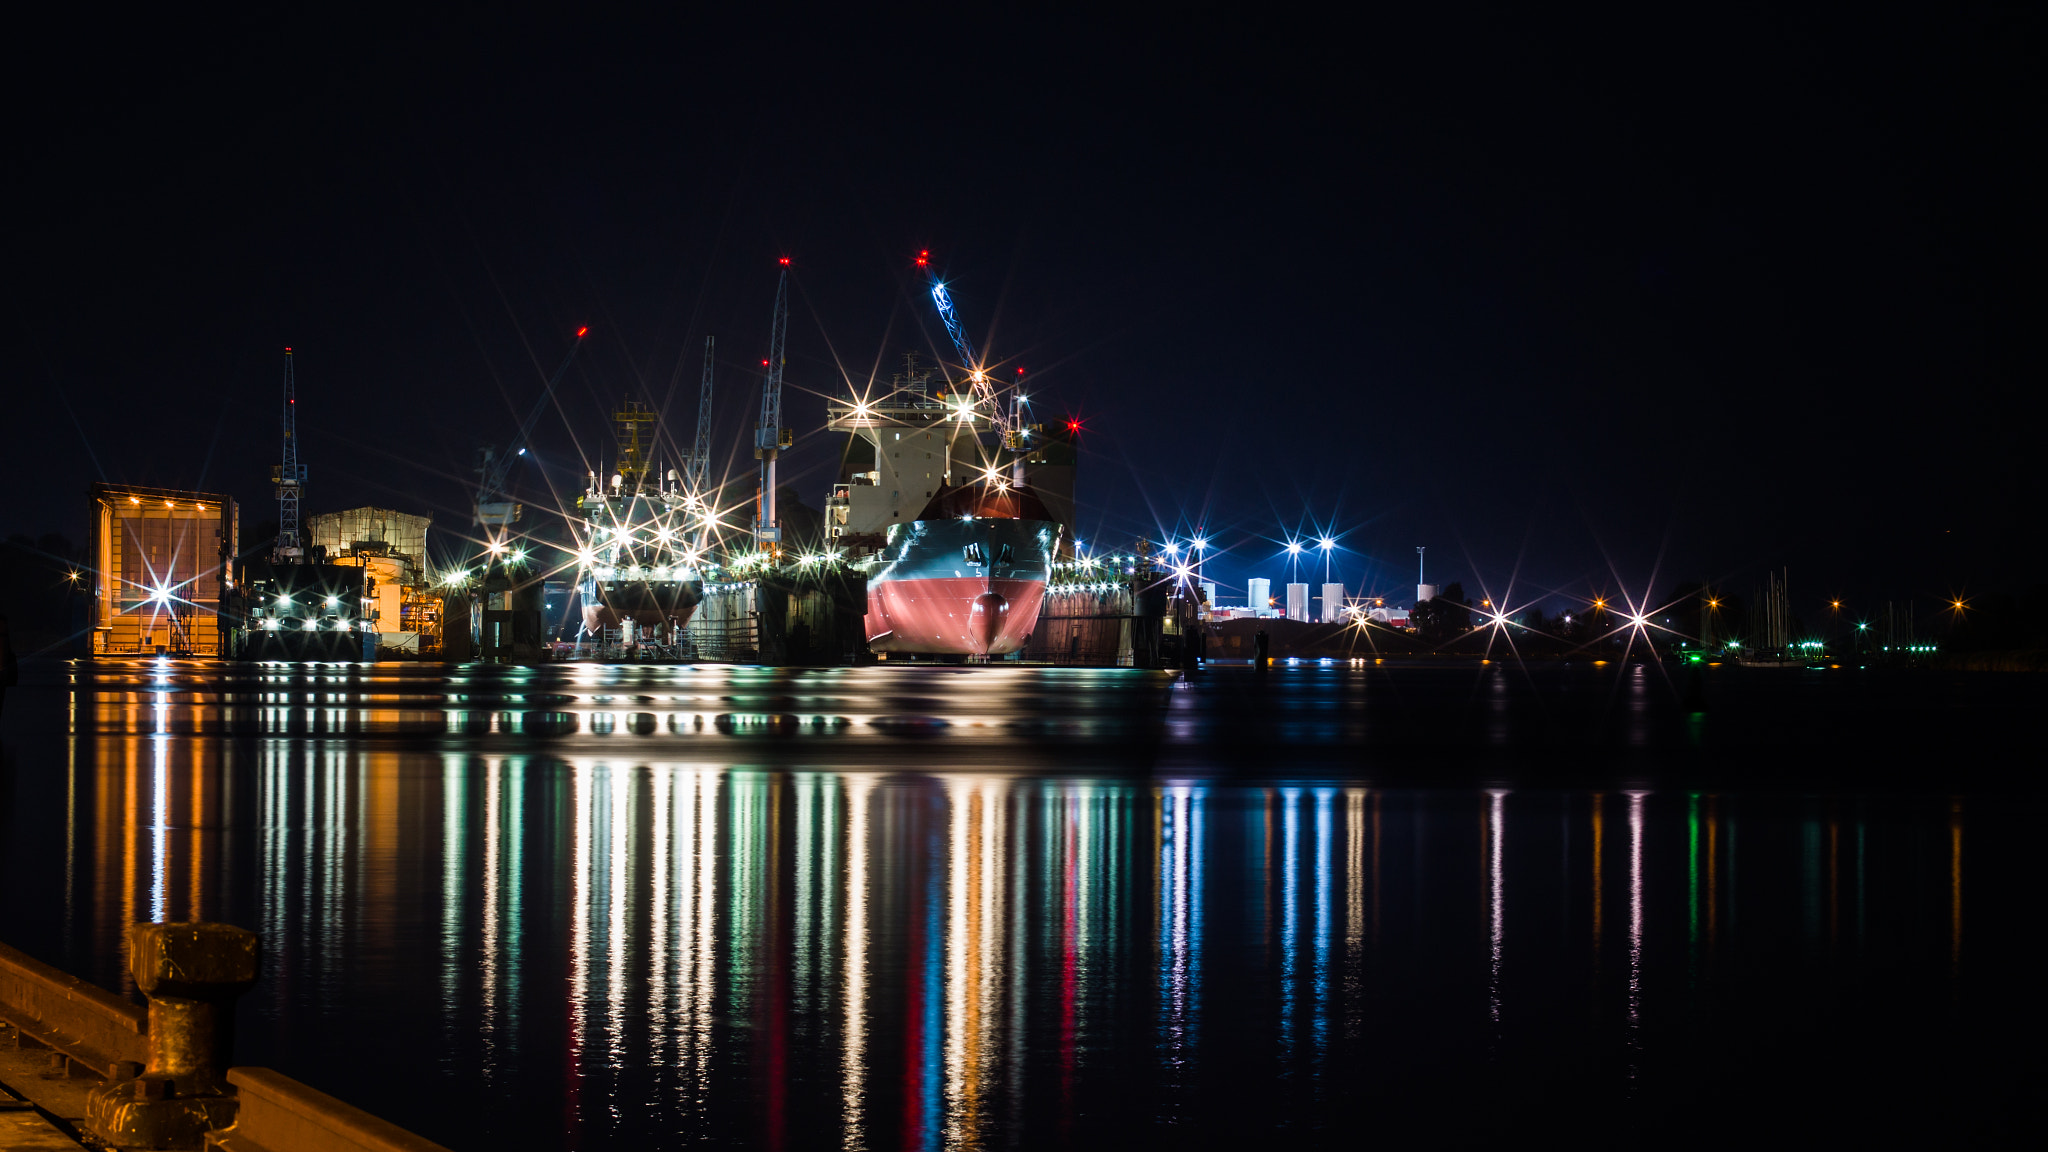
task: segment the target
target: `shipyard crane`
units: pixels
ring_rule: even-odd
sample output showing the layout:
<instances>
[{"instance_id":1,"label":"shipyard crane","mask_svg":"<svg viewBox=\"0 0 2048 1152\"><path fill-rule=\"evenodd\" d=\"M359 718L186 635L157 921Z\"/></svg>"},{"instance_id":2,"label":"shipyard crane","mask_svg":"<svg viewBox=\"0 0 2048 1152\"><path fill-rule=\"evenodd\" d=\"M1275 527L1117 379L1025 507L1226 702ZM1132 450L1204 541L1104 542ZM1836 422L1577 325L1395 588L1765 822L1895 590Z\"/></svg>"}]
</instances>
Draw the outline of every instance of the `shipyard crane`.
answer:
<instances>
[{"instance_id":1,"label":"shipyard crane","mask_svg":"<svg viewBox=\"0 0 2048 1152\"><path fill-rule=\"evenodd\" d=\"M686 488L692 494L704 499L708 480L712 411L715 336L707 336L694 447L689 459Z\"/></svg>"},{"instance_id":2,"label":"shipyard crane","mask_svg":"<svg viewBox=\"0 0 2048 1152\"><path fill-rule=\"evenodd\" d=\"M588 332L588 326L578 328L573 344L559 366L548 380L540 396L519 427L515 436L502 453L490 445L480 450L479 479L475 502L475 523L488 527L504 527L516 522L521 516L521 506L512 500L508 490L511 469L515 460L525 454L532 430L551 399L555 389L575 358Z\"/></svg>"},{"instance_id":3,"label":"shipyard crane","mask_svg":"<svg viewBox=\"0 0 2048 1152\"><path fill-rule=\"evenodd\" d=\"M756 434L756 457L762 461L761 488L754 534L760 543L773 547L780 544L780 530L776 510L776 461L780 450L794 442L790 431L782 426L782 398L787 320L787 285L789 258L783 257L772 322L769 357L763 361L765 369L760 418Z\"/></svg>"},{"instance_id":4,"label":"shipyard crane","mask_svg":"<svg viewBox=\"0 0 2048 1152\"><path fill-rule=\"evenodd\" d=\"M975 407L986 409L990 423L998 434L1001 447L1014 453L1012 464L1012 481L1023 483L1023 429L1019 411L1004 412L994 385L973 345L969 334L957 315L950 293L931 265L928 251L921 251L916 263L926 274L930 292L945 328L959 355L968 374Z\"/></svg>"},{"instance_id":5,"label":"shipyard crane","mask_svg":"<svg viewBox=\"0 0 2048 1152\"><path fill-rule=\"evenodd\" d=\"M304 554L300 533L300 505L307 470L299 461L296 442L295 395L295 376L292 349L287 346L285 354L284 393L282 412L282 462L273 471L273 481L277 488L280 528L272 559L277 562L300 562Z\"/></svg>"}]
</instances>

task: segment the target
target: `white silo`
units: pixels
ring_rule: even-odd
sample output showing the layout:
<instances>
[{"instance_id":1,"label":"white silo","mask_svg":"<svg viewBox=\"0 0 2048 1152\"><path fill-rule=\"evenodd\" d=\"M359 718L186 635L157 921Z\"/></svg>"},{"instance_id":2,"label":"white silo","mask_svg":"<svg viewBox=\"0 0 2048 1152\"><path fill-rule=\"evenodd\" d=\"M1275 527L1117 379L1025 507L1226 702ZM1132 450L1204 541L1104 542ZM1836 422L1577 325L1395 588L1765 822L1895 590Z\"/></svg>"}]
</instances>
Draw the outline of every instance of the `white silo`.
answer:
<instances>
[{"instance_id":1,"label":"white silo","mask_svg":"<svg viewBox=\"0 0 2048 1152\"><path fill-rule=\"evenodd\" d=\"M1340 582L1327 582L1322 585L1321 597L1322 601L1322 621L1326 623L1341 621L1345 598L1344 585Z\"/></svg>"},{"instance_id":2,"label":"white silo","mask_svg":"<svg viewBox=\"0 0 2048 1152\"><path fill-rule=\"evenodd\" d=\"M1303 622L1309 622L1309 585L1305 583L1289 583L1286 587L1286 615L1287 619Z\"/></svg>"},{"instance_id":3,"label":"white silo","mask_svg":"<svg viewBox=\"0 0 2048 1152\"><path fill-rule=\"evenodd\" d=\"M1257 615L1262 616L1270 610L1271 588L1271 580L1264 578L1250 578L1247 582L1247 605Z\"/></svg>"}]
</instances>

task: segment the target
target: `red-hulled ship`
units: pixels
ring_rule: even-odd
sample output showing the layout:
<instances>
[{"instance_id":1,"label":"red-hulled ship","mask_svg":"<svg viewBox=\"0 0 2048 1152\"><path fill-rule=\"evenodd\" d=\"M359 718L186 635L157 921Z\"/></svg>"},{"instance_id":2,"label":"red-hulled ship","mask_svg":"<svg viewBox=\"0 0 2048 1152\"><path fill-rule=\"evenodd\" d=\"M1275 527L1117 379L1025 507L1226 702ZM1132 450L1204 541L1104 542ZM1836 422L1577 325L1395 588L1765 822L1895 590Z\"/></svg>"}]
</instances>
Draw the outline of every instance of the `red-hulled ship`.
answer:
<instances>
[{"instance_id":1,"label":"red-hulled ship","mask_svg":"<svg viewBox=\"0 0 2048 1152\"><path fill-rule=\"evenodd\" d=\"M1062 531L1037 494L1027 487L994 482L940 489L915 521L889 525L886 545L864 565L868 579L867 639L873 651L918 654L1003 656L1020 650L1035 625Z\"/></svg>"}]
</instances>

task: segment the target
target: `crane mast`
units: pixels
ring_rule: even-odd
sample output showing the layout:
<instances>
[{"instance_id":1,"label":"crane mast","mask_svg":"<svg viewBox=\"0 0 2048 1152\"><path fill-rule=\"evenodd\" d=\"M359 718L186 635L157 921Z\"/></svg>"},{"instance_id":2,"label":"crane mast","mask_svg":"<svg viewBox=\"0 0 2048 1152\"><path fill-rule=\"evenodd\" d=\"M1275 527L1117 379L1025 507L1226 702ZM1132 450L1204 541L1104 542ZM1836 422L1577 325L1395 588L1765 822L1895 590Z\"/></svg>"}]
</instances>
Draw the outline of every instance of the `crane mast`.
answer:
<instances>
[{"instance_id":1,"label":"crane mast","mask_svg":"<svg viewBox=\"0 0 2048 1152\"><path fill-rule=\"evenodd\" d=\"M715 337L707 335L694 447L689 461L686 487L691 494L704 498L708 479L713 393L713 373Z\"/></svg>"},{"instance_id":2,"label":"crane mast","mask_svg":"<svg viewBox=\"0 0 2048 1152\"><path fill-rule=\"evenodd\" d=\"M763 362L766 369L762 393L761 414L756 436L756 457L762 460L761 487L755 530L756 541L769 545L779 545L780 532L776 509L776 461L780 450L793 442L790 432L782 426L782 396L787 320L787 282L789 258L781 258L782 271L779 279L771 328L769 357Z\"/></svg>"},{"instance_id":3,"label":"crane mast","mask_svg":"<svg viewBox=\"0 0 2048 1152\"><path fill-rule=\"evenodd\" d=\"M282 461L272 474L278 493L280 527L274 558L279 561L297 562L303 555L300 533L300 503L307 470L299 461L296 441L295 376L292 350L286 347L282 415Z\"/></svg>"}]
</instances>

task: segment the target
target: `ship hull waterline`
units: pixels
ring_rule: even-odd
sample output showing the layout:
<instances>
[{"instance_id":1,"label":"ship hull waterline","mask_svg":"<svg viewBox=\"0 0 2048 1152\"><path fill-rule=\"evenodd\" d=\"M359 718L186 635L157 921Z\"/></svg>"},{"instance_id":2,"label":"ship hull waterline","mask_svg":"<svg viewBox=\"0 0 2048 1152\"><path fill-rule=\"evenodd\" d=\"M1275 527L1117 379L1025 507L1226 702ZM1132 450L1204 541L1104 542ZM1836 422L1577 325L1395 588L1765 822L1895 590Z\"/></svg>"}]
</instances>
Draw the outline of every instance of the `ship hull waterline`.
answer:
<instances>
[{"instance_id":1,"label":"ship hull waterline","mask_svg":"<svg viewBox=\"0 0 2048 1152\"><path fill-rule=\"evenodd\" d=\"M1058 525L1046 521L981 517L906 523L868 572L868 610L864 625L870 649L878 653L1004 657L1021 650L1037 623L1059 534Z\"/></svg>"}]
</instances>

